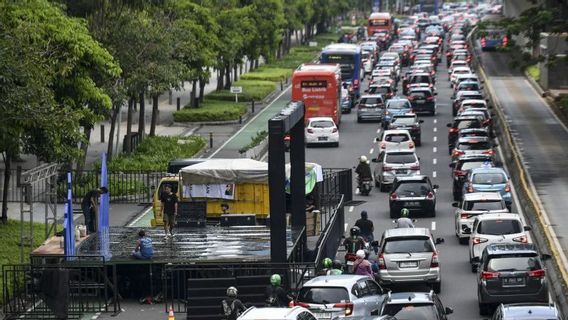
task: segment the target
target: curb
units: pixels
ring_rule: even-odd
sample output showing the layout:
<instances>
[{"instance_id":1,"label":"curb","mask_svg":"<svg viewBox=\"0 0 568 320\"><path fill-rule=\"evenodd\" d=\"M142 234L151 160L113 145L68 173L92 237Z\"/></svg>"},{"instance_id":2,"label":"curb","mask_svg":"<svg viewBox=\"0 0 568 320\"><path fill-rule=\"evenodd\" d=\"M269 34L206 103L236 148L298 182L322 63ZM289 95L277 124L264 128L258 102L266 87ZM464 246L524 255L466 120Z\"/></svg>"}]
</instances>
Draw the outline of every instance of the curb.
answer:
<instances>
[{"instance_id":1,"label":"curb","mask_svg":"<svg viewBox=\"0 0 568 320\"><path fill-rule=\"evenodd\" d=\"M538 92L541 97L545 98L548 96L548 92L543 89L536 81L536 80L529 75L525 70L524 73L525 77L531 86Z\"/></svg>"}]
</instances>

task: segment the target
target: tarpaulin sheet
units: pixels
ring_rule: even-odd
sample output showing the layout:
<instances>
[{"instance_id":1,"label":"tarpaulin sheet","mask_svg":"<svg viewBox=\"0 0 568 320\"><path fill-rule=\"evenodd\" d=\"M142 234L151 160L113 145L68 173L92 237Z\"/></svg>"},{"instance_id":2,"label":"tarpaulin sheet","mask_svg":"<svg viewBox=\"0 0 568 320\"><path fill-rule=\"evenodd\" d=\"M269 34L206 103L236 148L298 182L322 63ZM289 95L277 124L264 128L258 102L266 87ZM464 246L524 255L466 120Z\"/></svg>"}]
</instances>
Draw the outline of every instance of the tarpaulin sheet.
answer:
<instances>
[{"instance_id":1,"label":"tarpaulin sheet","mask_svg":"<svg viewBox=\"0 0 568 320\"><path fill-rule=\"evenodd\" d=\"M184 185L190 184L203 185L210 184L233 183L237 184L242 183L251 183L268 184L268 163L249 159L212 159L180 169L180 174Z\"/></svg>"}]
</instances>

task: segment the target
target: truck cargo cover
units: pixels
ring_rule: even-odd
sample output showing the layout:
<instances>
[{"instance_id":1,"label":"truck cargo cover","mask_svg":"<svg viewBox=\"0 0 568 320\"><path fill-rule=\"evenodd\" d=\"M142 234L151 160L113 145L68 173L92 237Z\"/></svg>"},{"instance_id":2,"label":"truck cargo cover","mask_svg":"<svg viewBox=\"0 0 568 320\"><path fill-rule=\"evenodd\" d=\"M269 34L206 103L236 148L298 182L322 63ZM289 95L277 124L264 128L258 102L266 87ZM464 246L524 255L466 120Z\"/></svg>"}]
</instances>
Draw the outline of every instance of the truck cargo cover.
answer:
<instances>
[{"instance_id":1,"label":"truck cargo cover","mask_svg":"<svg viewBox=\"0 0 568 320\"><path fill-rule=\"evenodd\" d=\"M212 159L190 166L182 168L180 172L183 184L190 184L194 185L228 183L255 183L268 184L268 163L249 159Z\"/></svg>"}]
</instances>

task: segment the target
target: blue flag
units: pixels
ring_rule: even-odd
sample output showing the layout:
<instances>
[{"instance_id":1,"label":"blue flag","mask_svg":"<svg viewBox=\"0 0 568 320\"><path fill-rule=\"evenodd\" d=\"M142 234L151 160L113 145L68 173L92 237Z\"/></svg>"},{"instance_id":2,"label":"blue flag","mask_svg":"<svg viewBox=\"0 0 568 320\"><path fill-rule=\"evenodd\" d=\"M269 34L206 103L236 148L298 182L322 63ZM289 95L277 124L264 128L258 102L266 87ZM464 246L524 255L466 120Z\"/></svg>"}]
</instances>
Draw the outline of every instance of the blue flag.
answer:
<instances>
[{"instance_id":1,"label":"blue flag","mask_svg":"<svg viewBox=\"0 0 568 320\"><path fill-rule=\"evenodd\" d=\"M65 205L64 220L64 254L67 260L72 260L75 255L75 230L73 218L72 197L72 191L71 172L67 172L67 201Z\"/></svg>"},{"instance_id":2,"label":"blue flag","mask_svg":"<svg viewBox=\"0 0 568 320\"><path fill-rule=\"evenodd\" d=\"M100 199L99 212L99 230L109 227L109 198L110 190L106 193L101 195ZM101 187L105 187L108 189L107 165L106 162L106 153L103 153L102 157L101 176Z\"/></svg>"}]
</instances>

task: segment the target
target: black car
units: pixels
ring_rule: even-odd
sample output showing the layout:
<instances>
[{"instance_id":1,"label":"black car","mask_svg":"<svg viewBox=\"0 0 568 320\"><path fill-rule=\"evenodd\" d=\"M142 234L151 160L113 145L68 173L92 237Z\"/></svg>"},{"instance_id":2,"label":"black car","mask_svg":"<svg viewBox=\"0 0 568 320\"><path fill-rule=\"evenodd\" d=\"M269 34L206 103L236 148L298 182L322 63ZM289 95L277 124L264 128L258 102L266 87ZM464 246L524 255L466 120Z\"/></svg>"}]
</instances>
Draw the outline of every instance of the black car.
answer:
<instances>
[{"instance_id":1,"label":"black car","mask_svg":"<svg viewBox=\"0 0 568 320\"><path fill-rule=\"evenodd\" d=\"M435 95L429 87L418 87L416 88L411 88L408 95L408 99L411 103L412 108L415 113L426 113L432 116L436 115L436 106Z\"/></svg>"},{"instance_id":2,"label":"black car","mask_svg":"<svg viewBox=\"0 0 568 320\"><path fill-rule=\"evenodd\" d=\"M421 145L421 125L424 121L420 119L414 114L403 114L401 115L394 115L391 120L388 129L403 129L408 130L417 147Z\"/></svg>"},{"instance_id":3,"label":"black car","mask_svg":"<svg viewBox=\"0 0 568 320\"><path fill-rule=\"evenodd\" d=\"M459 201L462 196L462 188L468 172L472 169L481 167L485 165L493 166L497 166L499 164L494 161L493 156L489 155L468 155L459 157L455 162L453 162L449 165L452 169L453 185L452 189L453 191L453 197L454 201Z\"/></svg>"},{"instance_id":4,"label":"black car","mask_svg":"<svg viewBox=\"0 0 568 320\"><path fill-rule=\"evenodd\" d=\"M428 292L407 292L389 293L381 305L379 315L382 316L393 316L398 319L429 319L446 320L448 315L453 313L453 309L448 307L444 307L439 297L432 291Z\"/></svg>"},{"instance_id":5,"label":"black car","mask_svg":"<svg viewBox=\"0 0 568 320\"><path fill-rule=\"evenodd\" d=\"M391 218L399 218L401 209L405 208L409 209L411 213L419 213L426 216L434 217L436 214L436 190L438 189L438 185L432 185L428 176L422 175L415 175L417 176L403 177L399 177L395 178L389 197L390 215Z\"/></svg>"},{"instance_id":6,"label":"black car","mask_svg":"<svg viewBox=\"0 0 568 320\"><path fill-rule=\"evenodd\" d=\"M474 116L460 116L456 117L452 123L448 123L447 126L449 128L448 133L448 154L451 154L452 151L458 138L459 132L462 129L483 128L483 121L480 117Z\"/></svg>"},{"instance_id":7,"label":"black car","mask_svg":"<svg viewBox=\"0 0 568 320\"><path fill-rule=\"evenodd\" d=\"M420 72L413 72L413 73L407 76L403 81L403 94L407 96L409 92L412 84L426 84L427 87L433 88L434 82L432 75L430 73Z\"/></svg>"},{"instance_id":8,"label":"black car","mask_svg":"<svg viewBox=\"0 0 568 320\"><path fill-rule=\"evenodd\" d=\"M480 264L478 270L478 292L479 314L484 315L490 314L491 308L501 303L530 302L539 302L544 303L548 302L548 284L544 267L542 260L550 259L550 255L540 255L535 245L527 243L518 244L514 243L503 244L503 243L489 245L484 249L480 259Z\"/></svg>"},{"instance_id":9,"label":"black car","mask_svg":"<svg viewBox=\"0 0 568 320\"><path fill-rule=\"evenodd\" d=\"M395 93L396 89L393 89L392 85L388 84L374 84L370 86L368 91L366 91L370 94L379 94L383 97L385 101L393 97Z\"/></svg>"},{"instance_id":10,"label":"black car","mask_svg":"<svg viewBox=\"0 0 568 320\"><path fill-rule=\"evenodd\" d=\"M477 91L457 91L455 95L455 98L452 104L452 116L456 116L459 109L461 105L461 102L465 100L484 100L483 94L481 92Z\"/></svg>"}]
</instances>

